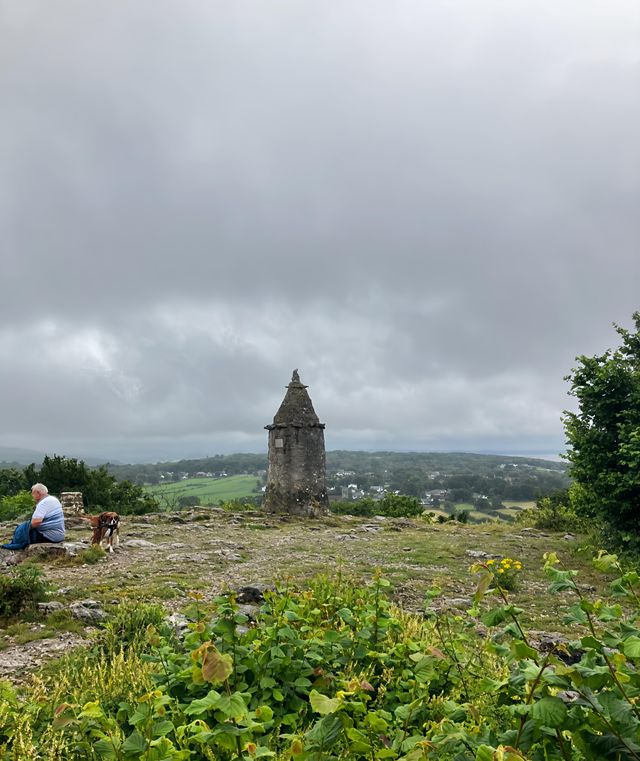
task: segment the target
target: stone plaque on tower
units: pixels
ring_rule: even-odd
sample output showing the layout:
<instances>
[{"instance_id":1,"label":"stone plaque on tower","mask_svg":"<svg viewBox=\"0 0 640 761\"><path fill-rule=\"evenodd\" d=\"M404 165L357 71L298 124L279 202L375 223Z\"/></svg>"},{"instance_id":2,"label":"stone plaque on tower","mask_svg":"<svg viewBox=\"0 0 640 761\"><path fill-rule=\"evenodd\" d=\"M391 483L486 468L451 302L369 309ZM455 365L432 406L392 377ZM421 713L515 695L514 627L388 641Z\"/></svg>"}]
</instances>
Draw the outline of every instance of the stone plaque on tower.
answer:
<instances>
[{"instance_id":1,"label":"stone plaque on tower","mask_svg":"<svg viewBox=\"0 0 640 761\"><path fill-rule=\"evenodd\" d=\"M308 516L315 516L325 513L328 508L328 497L326 487L326 465L324 435L325 425L319 421L305 386L300 380L298 371L294 370L283 401L275 416L272 424L265 426L269 433L267 484L263 506L267 511Z\"/></svg>"}]
</instances>

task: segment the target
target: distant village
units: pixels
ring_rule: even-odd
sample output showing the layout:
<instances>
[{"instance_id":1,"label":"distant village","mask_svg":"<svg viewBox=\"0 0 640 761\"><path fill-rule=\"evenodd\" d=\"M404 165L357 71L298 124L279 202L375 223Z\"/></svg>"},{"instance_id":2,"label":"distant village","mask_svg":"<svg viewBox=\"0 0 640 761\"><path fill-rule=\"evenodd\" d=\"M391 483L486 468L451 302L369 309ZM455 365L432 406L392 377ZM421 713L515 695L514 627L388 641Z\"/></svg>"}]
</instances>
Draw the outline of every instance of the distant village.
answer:
<instances>
[{"instance_id":1,"label":"distant village","mask_svg":"<svg viewBox=\"0 0 640 761\"><path fill-rule=\"evenodd\" d=\"M444 470L413 471L408 475L414 477L414 489L400 488L396 472L386 470L378 473L342 468L327 469L326 481L328 494L331 501L356 501L367 498L379 501L389 494L399 494L413 491L412 496L418 497L423 506L437 508L448 502L467 501L473 503L490 502L498 497L502 499L532 499L566 485L568 479L561 464L539 462L534 464L509 462L496 463L492 474L461 473L460 469ZM241 473L235 468L221 470L175 471L166 470L157 473L158 483L168 483L190 479L225 478L231 475L253 475L260 484L259 491L265 492L267 471L263 468L245 468ZM485 491L474 487L479 484L489 486Z\"/></svg>"}]
</instances>

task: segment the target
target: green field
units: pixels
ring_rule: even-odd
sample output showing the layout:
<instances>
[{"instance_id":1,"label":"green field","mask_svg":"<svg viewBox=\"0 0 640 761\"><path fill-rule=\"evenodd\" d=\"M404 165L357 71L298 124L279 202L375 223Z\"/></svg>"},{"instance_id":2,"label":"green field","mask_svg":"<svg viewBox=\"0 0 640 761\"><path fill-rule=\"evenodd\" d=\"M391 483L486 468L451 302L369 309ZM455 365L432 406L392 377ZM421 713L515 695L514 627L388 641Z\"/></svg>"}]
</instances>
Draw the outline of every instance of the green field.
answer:
<instances>
[{"instance_id":1,"label":"green field","mask_svg":"<svg viewBox=\"0 0 640 761\"><path fill-rule=\"evenodd\" d=\"M239 475L219 478L194 478L152 486L144 487L146 492L156 497L163 509L174 509L178 507L178 500L182 497L196 497L201 505L216 504L230 500L243 498L251 496L259 496L256 487L258 481L257 476Z\"/></svg>"}]
</instances>

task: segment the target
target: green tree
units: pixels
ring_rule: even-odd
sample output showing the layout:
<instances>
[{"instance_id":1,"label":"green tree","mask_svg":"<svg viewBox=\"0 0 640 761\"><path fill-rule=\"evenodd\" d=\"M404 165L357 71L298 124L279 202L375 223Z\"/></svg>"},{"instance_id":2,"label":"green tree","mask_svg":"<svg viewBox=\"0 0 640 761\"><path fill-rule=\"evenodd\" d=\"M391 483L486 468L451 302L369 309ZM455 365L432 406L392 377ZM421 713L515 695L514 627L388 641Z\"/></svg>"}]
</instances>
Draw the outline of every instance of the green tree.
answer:
<instances>
[{"instance_id":1,"label":"green tree","mask_svg":"<svg viewBox=\"0 0 640 761\"><path fill-rule=\"evenodd\" d=\"M600 356L577 358L578 365L566 379L572 383L570 393L578 400L578 412L565 412L564 422L569 448L567 457L571 464L571 473L577 486L572 491L572 505L578 514L601 520L616 529L640 534L640 312L634 312L635 331L630 331L618 326L614 326L621 339L621 346Z\"/></svg>"},{"instance_id":2,"label":"green tree","mask_svg":"<svg viewBox=\"0 0 640 761\"><path fill-rule=\"evenodd\" d=\"M84 462L76 459L55 455L51 457L45 456L37 478L47 486L51 494L59 494L64 491L83 491L87 480L88 472Z\"/></svg>"},{"instance_id":3,"label":"green tree","mask_svg":"<svg viewBox=\"0 0 640 761\"><path fill-rule=\"evenodd\" d=\"M21 491L30 489L32 483L27 483L24 473L15 468L6 469L0 470L0 497L14 496Z\"/></svg>"}]
</instances>

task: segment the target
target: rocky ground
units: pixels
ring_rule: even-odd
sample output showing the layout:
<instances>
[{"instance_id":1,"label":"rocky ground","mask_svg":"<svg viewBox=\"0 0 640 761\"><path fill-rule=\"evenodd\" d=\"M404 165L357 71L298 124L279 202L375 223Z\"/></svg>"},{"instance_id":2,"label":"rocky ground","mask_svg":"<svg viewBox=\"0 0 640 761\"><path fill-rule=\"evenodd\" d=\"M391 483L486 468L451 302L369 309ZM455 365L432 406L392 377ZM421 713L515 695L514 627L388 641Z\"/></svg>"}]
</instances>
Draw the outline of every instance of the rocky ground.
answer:
<instances>
[{"instance_id":1,"label":"rocky ground","mask_svg":"<svg viewBox=\"0 0 640 761\"><path fill-rule=\"evenodd\" d=\"M516 601L528 610L532 624L541 629L550 621L557 625L562 599L548 597L540 568L542 552L553 550L563 554L574 567L585 566L585 583L590 584L587 565L574 555L575 540L569 535L552 535L503 523L469 526L456 523L429 524L419 519L363 519L346 516L312 520L266 515L257 510L235 514L218 509L199 509L184 512L123 518L118 549L94 564L82 563L82 551L89 548L91 532L86 523L70 521L64 554L0 551L0 573L8 574L16 562L38 562L51 586L50 600L22 623L8 622L0 632L0 678L20 679L47 660L78 646L85 646L118 604L129 602L161 602L169 615L188 605L188 592L198 590L207 600L224 590L269 584L286 579L296 584L315 574L346 574L366 582L379 567L392 582L396 601L405 608L420 610L427 590L436 585L443 589L440 606L468 608L476 582L468 567L477 559L508 556L519 558L524 564L523 580ZM65 610L76 623L76 631L51 630L51 614ZM10 537L13 526L0 524L2 542Z\"/></svg>"}]
</instances>

